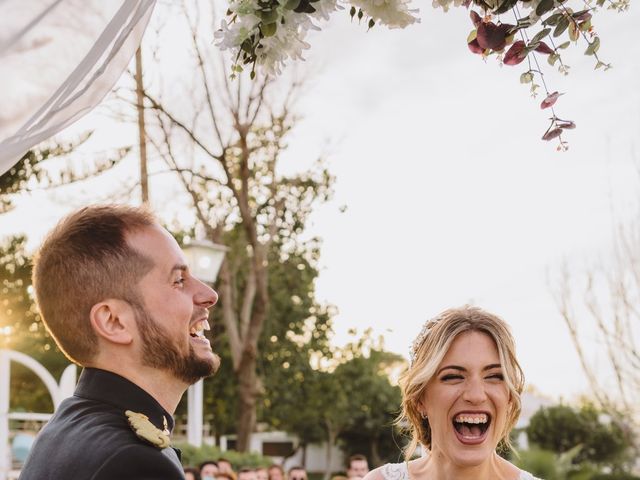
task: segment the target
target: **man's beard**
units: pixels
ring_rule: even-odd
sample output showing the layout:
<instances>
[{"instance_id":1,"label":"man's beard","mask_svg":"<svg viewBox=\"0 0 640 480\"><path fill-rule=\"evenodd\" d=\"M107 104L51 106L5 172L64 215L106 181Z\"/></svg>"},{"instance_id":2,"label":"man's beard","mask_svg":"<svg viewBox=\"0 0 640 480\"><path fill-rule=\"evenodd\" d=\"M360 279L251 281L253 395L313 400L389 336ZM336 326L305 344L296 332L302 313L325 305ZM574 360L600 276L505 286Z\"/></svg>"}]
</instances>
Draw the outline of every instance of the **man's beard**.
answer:
<instances>
[{"instance_id":1,"label":"man's beard","mask_svg":"<svg viewBox=\"0 0 640 480\"><path fill-rule=\"evenodd\" d=\"M129 300L135 311L137 324L143 341L142 362L146 366L170 371L176 378L190 385L195 383L201 379L212 375L218 370L220 362L219 356L213 353L213 359L203 359L198 357L192 345L189 342L189 350L188 354L183 354L177 345L163 327L153 320L141 303Z\"/></svg>"}]
</instances>

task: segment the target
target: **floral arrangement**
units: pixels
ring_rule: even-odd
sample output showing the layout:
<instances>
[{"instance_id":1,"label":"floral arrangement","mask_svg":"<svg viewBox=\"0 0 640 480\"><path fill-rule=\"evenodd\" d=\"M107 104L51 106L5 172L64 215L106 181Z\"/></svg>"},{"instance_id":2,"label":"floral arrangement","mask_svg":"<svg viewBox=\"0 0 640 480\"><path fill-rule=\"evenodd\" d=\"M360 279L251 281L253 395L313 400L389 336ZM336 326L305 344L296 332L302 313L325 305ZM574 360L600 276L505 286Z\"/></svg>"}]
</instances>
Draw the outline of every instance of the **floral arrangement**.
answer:
<instances>
[{"instance_id":1,"label":"floral arrangement","mask_svg":"<svg viewBox=\"0 0 640 480\"><path fill-rule=\"evenodd\" d=\"M539 107L551 111L550 124L541 139L547 140L558 139L558 150L566 150L569 144L561 137L565 131L575 128L575 122L557 117L554 105L562 94L547 87L540 62L546 56L547 63L567 76L570 67L563 62L562 51L572 46L583 45L585 55L594 57L596 69L609 69L611 65L602 61L598 55L600 40L592 24L593 15L603 6L623 12L628 9L630 0L591 0L433 0L433 6L447 11L451 6L469 8L473 29L466 39L470 51L483 57L495 56L501 64L513 66L525 63L527 68L520 77L521 83L529 85L531 95L536 97L541 86L545 95ZM269 74L280 74L288 60L303 59L302 52L311 47L305 40L308 30L320 30L320 24L336 11L347 11L350 16L372 28L376 25L384 25L390 28L402 28L420 21L417 16L418 10L410 8L410 0L231 0L220 29L214 34L219 47L234 52L235 60L232 69L232 77L251 65L251 78L255 77L257 67ZM579 2L580 8L572 8L570 2ZM507 15L514 20L510 23L502 18Z\"/></svg>"}]
</instances>

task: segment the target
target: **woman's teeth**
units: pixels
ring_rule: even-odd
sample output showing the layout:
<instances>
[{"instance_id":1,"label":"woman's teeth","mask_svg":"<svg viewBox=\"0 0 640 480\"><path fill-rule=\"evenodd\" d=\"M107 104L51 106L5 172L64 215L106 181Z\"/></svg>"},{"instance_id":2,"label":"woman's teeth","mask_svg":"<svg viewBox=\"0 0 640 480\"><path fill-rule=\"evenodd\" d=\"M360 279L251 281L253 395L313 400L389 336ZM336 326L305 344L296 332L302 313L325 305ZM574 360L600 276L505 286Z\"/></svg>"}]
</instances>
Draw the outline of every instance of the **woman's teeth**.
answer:
<instances>
[{"instance_id":1,"label":"woman's teeth","mask_svg":"<svg viewBox=\"0 0 640 480\"><path fill-rule=\"evenodd\" d=\"M459 415L453 420L457 423L483 424L488 422L488 416L485 414L478 415Z\"/></svg>"}]
</instances>

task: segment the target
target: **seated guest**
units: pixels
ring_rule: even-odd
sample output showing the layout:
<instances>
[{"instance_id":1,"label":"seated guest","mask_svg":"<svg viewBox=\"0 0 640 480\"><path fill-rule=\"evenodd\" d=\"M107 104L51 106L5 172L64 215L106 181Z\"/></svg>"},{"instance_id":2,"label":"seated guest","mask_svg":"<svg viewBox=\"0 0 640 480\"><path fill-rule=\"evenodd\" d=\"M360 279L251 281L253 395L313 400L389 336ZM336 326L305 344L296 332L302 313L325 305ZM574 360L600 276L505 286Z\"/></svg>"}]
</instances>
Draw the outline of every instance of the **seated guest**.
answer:
<instances>
[{"instance_id":1,"label":"seated guest","mask_svg":"<svg viewBox=\"0 0 640 480\"><path fill-rule=\"evenodd\" d=\"M218 472L220 474L224 473L228 474L232 474L234 476L235 476L235 472L234 471L231 463L228 459L224 458L220 458L217 460Z\"/></svg>"},{"instance_id":2,"label":"seated guest","mask_svg":"<svg viewBox=\"0 0 640 480\"><path fill-rule=\"evenodd\" d=\"M201 480L215 480L219 472L217 462L210 460L206 460L199 465L200 474Z\"/></svg>"},{"instance_id":3,"label":"seated guest","mask_svg":"<svg viewBox=\"0 0 640 480\"><path fill-rule=\"evenodd\" d=\"M184 468L185 480L201 480L200 474L198 469L191 467L186 467Z\"/></svg>"},{"instance_id":4,"label":"seated guest","mask_svg":"<svg viewBox=\"0 0 640 480\"><path fill-rule=\"evenodd\" d=\"M369 468L367 459L364 455L356 454L349 457L347 473L348 478L352 479L364 477L369 471Z\"/></svg>"},{"instance_id":5,"label":"seated guest","mask_svg":"<svg viewBox=\"0 0 640 480\"><path fill-rule=\"evenodd\" d=\"M307 480L307 473L304 467L299 466L295 466L290 469L288 473L287 480Z\"/></svg>"},{"instance_id":6,"label":"seated guest","mask_svg":"<svg viewBox=\"0 0 640 480\"><path fill-rule=\"evenodd\" d=\"M247 467L242 467L239 471L238 476L238 480L257 480L257 477L256 472L254 469Z\"/></svg>"},{"instance_id":7,"label":"seated guest","mask_svg":"<svg viewBox=\"0 0 640 480\"><path fill-rule=\"evenodd\" d=\"M268 480L284 480L284 472L283 468L279 465L275 464L271 464L268 468Z\"/></svg>"},{"instance_id":8,"label":"seated guest","mask_svg":"<svg viewBox=\"0 0 640 480\"><path fill-rule=\"evenodd\" d=\"M257 480L269 480L268 468L264 467L260 467L255 470L256 474Z\"/></svg>"}]
</instances>

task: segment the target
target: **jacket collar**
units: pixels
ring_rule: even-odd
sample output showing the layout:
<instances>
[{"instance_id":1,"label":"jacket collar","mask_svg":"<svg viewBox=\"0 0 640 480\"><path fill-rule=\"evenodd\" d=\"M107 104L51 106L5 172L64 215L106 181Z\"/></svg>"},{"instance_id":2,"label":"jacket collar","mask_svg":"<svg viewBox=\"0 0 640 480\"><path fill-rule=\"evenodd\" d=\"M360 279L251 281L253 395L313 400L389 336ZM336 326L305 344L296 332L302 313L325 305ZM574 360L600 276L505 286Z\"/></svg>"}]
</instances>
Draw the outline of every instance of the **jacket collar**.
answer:
<instances>
[{"instance_id":1,"label":"jacket collar","mask_svg":"<svg viewBox=\"0 0 640 480\"><path fill-rule=\"evenodd\" d=\"M147 416L154 425L162 431L164 427L164 421L166 417L167 427L171 433L174 427L174 419L150 394L129 380L115 373L95 368L84 368L81 374L75 391L74 396L106 403L122 410L122 415L127 410L142 413Z\"/></svg>"}]
</instances>

